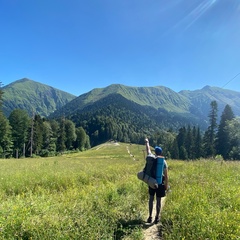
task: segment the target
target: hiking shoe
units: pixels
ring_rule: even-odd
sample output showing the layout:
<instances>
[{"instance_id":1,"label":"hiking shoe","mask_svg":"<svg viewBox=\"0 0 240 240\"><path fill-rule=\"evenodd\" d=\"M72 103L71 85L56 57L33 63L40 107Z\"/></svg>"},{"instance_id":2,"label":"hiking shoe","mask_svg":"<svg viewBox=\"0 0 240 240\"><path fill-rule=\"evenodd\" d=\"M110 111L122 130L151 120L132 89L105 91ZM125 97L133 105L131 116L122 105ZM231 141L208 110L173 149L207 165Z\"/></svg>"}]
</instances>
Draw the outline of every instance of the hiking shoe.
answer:
<instances>
[{"instance_id":1,"label":"hiking shoe","mask_svg":"<svg viewBox=\"0 0 240 240\"><path fill-rule=\"evenodd\" d=\"M156 224L159 223L160 220L159 217L155 217L154 223Z\"/></svg>"},{"instance_id":2,"label":"hiking shoe","mask_svg":"<svg viewBox=\"0 0 240 240\"><path fill-rule=\"evenodd\" d=\"M147 219L147 223L151 223L152 221L152 217L150 217Z\"/></svg>"}]
</instances>

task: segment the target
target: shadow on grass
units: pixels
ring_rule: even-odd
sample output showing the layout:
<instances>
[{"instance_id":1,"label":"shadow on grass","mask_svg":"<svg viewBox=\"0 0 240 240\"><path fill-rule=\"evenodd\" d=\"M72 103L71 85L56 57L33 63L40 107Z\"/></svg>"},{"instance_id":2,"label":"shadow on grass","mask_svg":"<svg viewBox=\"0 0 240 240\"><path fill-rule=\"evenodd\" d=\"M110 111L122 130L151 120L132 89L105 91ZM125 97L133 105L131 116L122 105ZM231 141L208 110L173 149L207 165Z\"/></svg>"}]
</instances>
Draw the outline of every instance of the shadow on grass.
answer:
<instances>
[{"instance_id":1,"label":"shadow on grass","mask_svg":"<svg viewBox=\"0 0 240 240\"><path fill-rule=\"evenodd\" d=\"M117 228L114 233L114 238L115 240L119 240L123 238L123 237L128 235L132 233L131 232L137 229L139 229L143 227L144 226L144 222L140 219L135 219L127 221L124 219L120 219L118 222Z\"/></svg>"},{"instance_id":2,"label":"shadow on grass","mask_svg":"<svg viewBox=\"0 0 240 240\"><path fill-rule=\"evenodd\" d=\"M139 230L141 229L145 230L156 225L158 230L158 235L159 239L163 239L163 233L166 232L171 232L172 225L172 221L170 220L158 223L157 226L153 221L152 223L148 223L140 219L136 219L127 221L123 219L120 219L118 222L117 228L114 233L114 240L119 240L123 238L123 237L131 234L131 232L137 229Z\"/></svg>"}]
</instances>

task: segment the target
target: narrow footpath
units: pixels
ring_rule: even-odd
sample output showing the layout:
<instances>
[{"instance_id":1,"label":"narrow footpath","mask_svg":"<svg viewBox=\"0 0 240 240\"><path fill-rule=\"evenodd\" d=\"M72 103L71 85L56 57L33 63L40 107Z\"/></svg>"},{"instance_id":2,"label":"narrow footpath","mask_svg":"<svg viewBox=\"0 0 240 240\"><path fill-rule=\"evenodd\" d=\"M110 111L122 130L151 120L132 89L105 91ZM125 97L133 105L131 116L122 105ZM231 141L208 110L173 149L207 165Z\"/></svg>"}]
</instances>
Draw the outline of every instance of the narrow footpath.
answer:
<instances>
[{"instance_id":1,"label":"narrow footpath","mask_svg":"<svg viewBox=\"0 0 240 240\"><path fill-rule=\"evenodd\" d=\"M159 230L161 223L161 218L160 221L158 224L151 223L151 224L146 223L145 226L146 229L144 231L144 240L160 240L162 239L160 235L160 230ZM165 197L161 199L161 207L160 216L162 211L163 210L166 199L166 197ZM156 214L155 200L154 203L153 213L152 215L154 220L154 217ZM146 216L146 220L148 217L149 216Z\"/></svg>"}]
</instances>

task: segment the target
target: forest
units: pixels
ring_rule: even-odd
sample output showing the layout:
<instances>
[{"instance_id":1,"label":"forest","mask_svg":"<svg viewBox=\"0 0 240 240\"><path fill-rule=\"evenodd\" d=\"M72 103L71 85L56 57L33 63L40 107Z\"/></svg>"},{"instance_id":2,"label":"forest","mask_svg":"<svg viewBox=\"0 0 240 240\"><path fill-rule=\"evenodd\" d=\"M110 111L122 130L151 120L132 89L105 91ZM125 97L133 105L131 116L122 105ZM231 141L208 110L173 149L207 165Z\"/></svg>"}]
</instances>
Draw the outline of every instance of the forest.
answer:
<instances>
[{"instance_id":1,"label":"forest","mask_svg":"<svg viewBox=\"0 0 240 240\"><path fill-rule=\"evenodd\" d=\"M26 111L21 109L14 109L11 113L8 118L3 115L2 108L2 97L3 93L1 90L0 95L0 158L16 158L40 156L44 157L53 156L66 152L83 151L102 143L111 140L128 143L144 144L145 137L149 137L151 146L160 145L164 151L164 155L168 158L174 159L191 160L203 158L219 158L227 160L240 160L240 118L235 116L230 106L226 105L218 121L218 106L216 101L211 102L208 116L209 120L207 129L203 130L198 126L195 126L185 122L177 130L170 127L153 125L151 121L143 116L140 120L133 112L124 110L115 106L111 106L103 111L99 111L94 114L82 115L80 119L79 116L63 117L52 119L48 119L36 114L30 117Z\"/></svg>"}]
</instances>

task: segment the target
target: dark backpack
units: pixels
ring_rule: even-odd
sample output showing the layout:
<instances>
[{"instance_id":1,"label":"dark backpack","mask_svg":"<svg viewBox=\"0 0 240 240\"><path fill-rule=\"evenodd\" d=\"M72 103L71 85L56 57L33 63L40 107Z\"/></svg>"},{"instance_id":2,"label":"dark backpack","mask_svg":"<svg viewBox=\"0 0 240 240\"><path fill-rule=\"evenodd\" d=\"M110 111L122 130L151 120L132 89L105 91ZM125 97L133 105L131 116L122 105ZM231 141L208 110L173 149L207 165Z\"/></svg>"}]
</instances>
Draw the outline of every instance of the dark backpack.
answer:
<instances>
[{"instance_id":1,"label":"dark backpack","mask_svg":"<svg viewBox=\"0 0 240 240\"><path fill-rule=\"evenodd\" d=\"M143 171L145 174L157 180L158 184L161 184L163 179L162 179L164 164L164 157L156 157L153 155L148 155L146 158L146 163L144 168Z\"/></svg>"},{"instance_id":2,"label":"dark backpack","mask_svg":"<svg viewBox=\"0 0 240 240\"><path fill-rule=\"evenodd\" d=\"M144 168L143 171L145 174L153 178L156 178L156 168L157 160L156 162L157 158L153 155L148 155L146 158L146 163Z\"/></svg>"}]
</instances>

